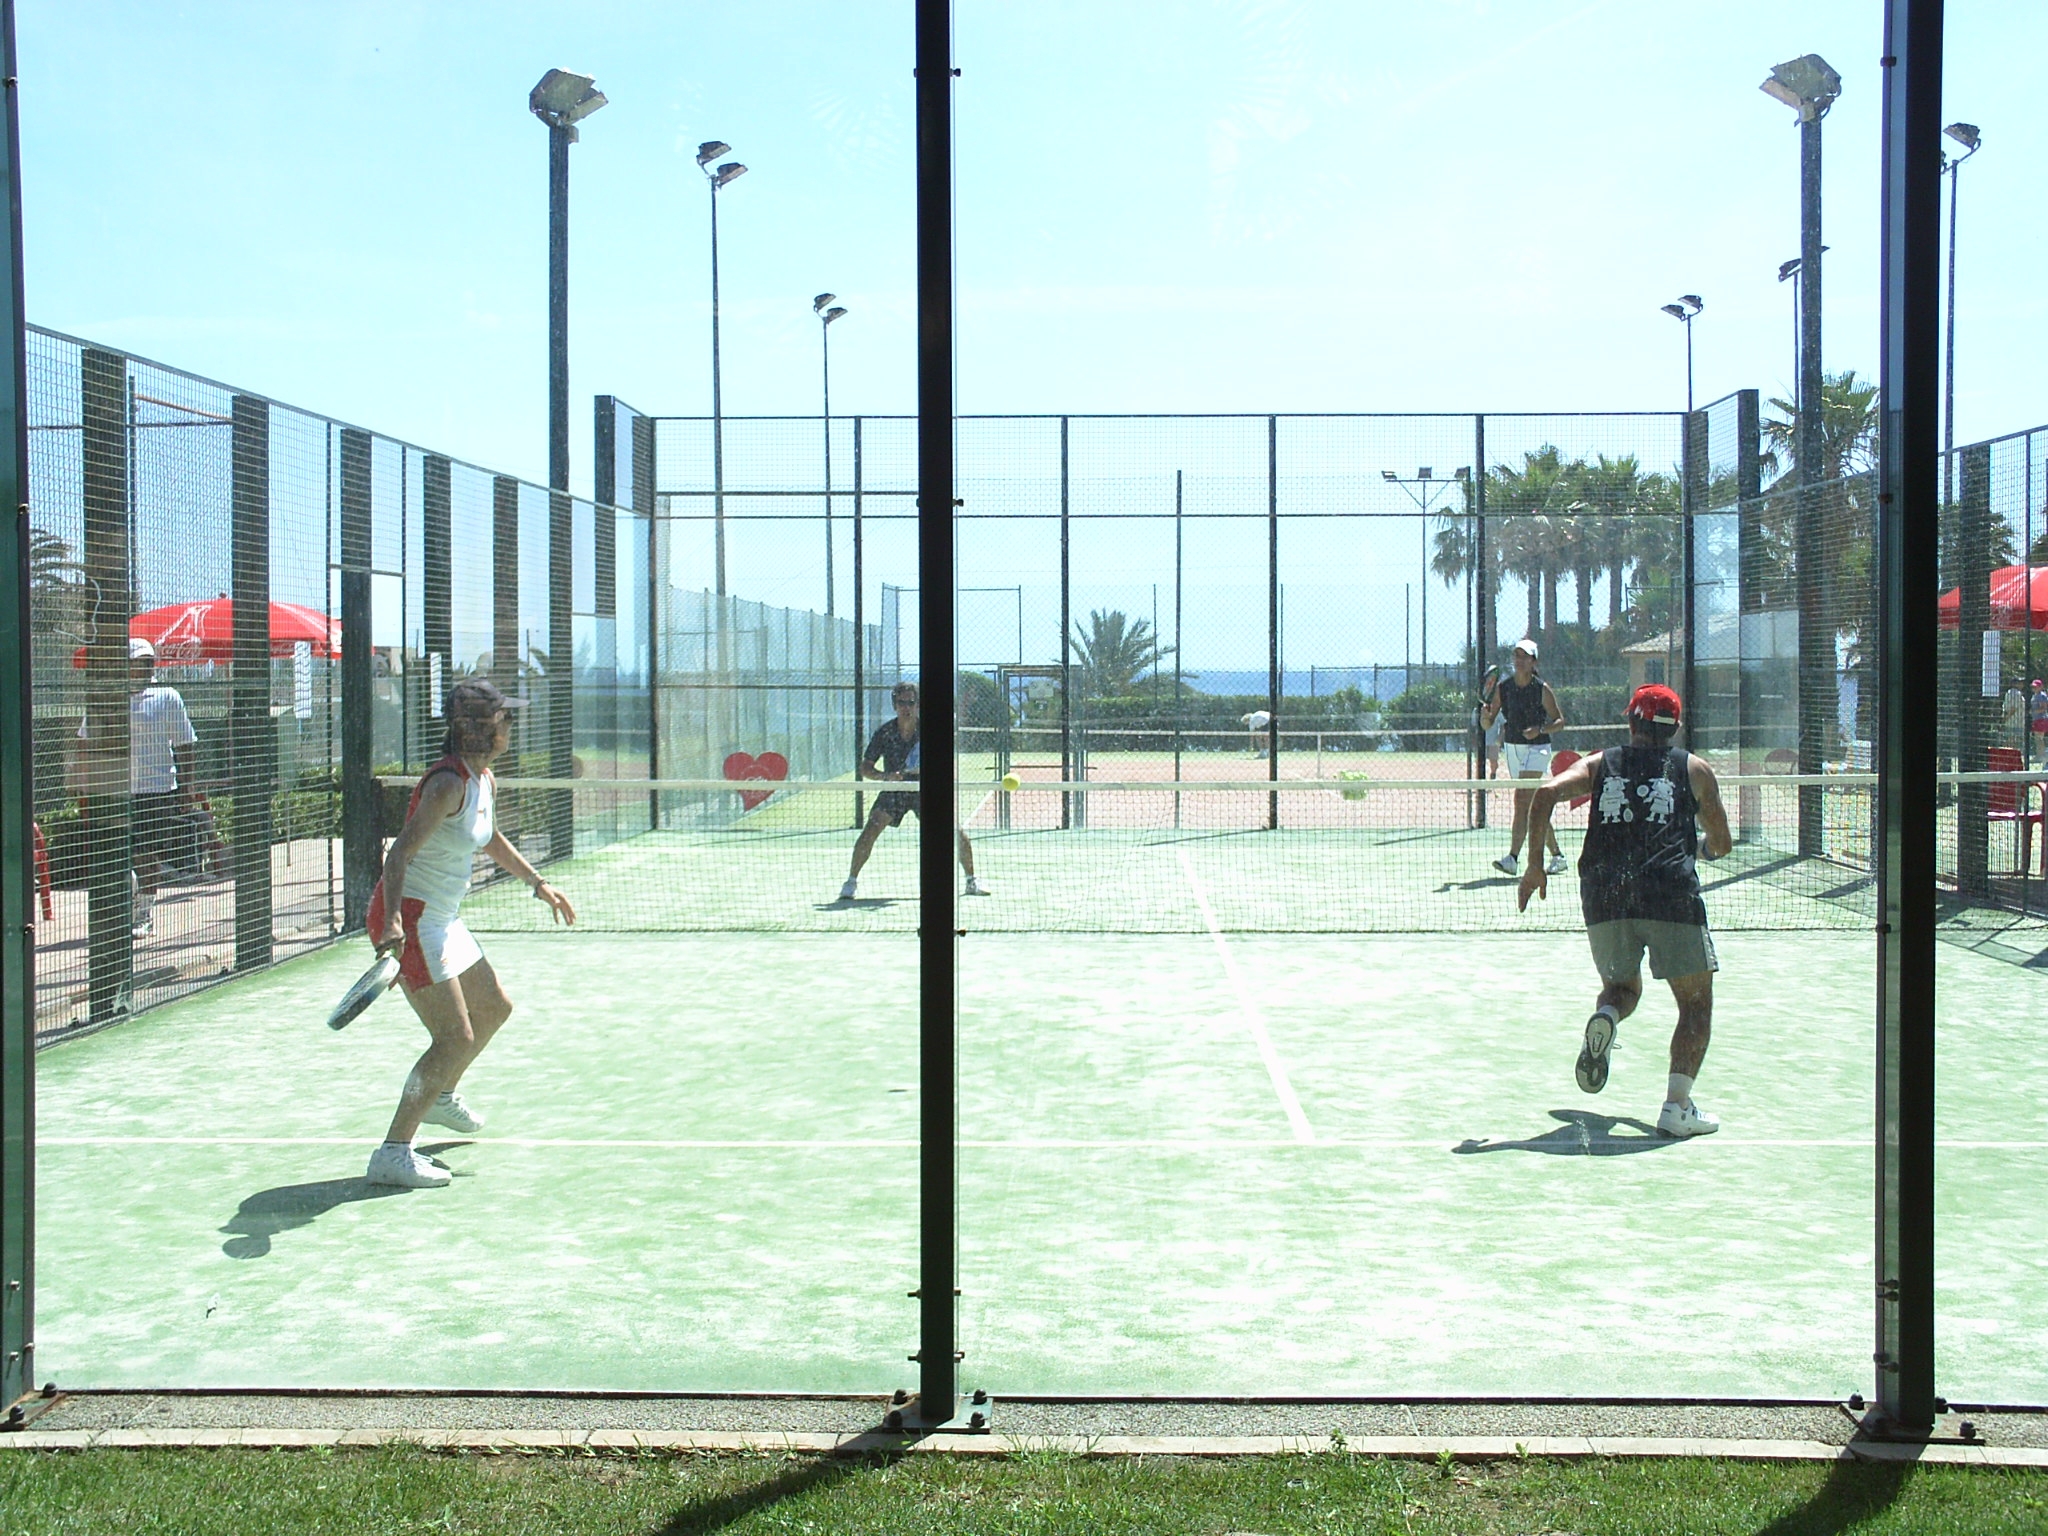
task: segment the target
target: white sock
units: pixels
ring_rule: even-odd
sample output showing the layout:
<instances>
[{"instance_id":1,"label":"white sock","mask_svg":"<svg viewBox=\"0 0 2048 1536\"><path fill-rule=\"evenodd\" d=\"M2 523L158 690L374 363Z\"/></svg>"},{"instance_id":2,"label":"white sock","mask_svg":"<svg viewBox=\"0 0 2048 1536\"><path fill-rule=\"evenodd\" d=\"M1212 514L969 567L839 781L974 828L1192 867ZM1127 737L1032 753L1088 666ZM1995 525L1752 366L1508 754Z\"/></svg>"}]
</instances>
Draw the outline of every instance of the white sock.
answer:
<instances>
[{"instance_id":1,"label":"white sock","mask_svg":"<svg viewBox=\"0 0 2048 1536\"><path fill-rule=\"evenodd\" d=\"M454 1097L454 1090L446 1090L439 1093L437 1097L437 1102L444 1104L449 1103Z\"/></svg>"},{"instance_id":2,"label":"white sock","mask_svg":"<svg viewBox=\"0 0 2048 1536\"><path fill-rule=\"evenodd\" d=\"M410 1140L402 1141L396 1141L386 1140L382 1145L387 1148L402 1148L410 1151L413 1144Z\"/></svg>"},{"instance_id":3,"label":"white sock","mask_svg":"<svg viewBox=\"0 0 2048 1536\"><path fill-rule=\"evenodd\" d=\"M1596 1009L1596 1013L1606 1016L1611 1022L1618 1026L1620 1016L1618 1008L1612 1004L1602 1004Z\"/></svg>"},{"instance_id":4,"label":"white sock","mask_svg":"<svg viewBox=\"0 0 2048 1536\"><path fill-rule=\"evenodd\" d=\"M1673 1073L1668 1076L1667 1091L1667 1102L1675 1104L1684 1104L1689 1102L1695 1078L1682 1074Z\"/></svg>"}]
</instances>

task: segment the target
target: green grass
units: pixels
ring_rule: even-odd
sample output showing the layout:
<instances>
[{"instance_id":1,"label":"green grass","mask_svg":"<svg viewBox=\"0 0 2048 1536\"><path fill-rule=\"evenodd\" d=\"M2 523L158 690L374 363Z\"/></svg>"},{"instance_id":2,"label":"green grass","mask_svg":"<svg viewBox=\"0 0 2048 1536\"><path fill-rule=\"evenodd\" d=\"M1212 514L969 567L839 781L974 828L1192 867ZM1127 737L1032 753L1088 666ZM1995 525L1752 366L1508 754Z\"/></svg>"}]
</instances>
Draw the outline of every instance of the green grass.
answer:
<instances>
[{"instance_id":1,"label":"green grass","mask_svg":"<svg viewBox=\"0 0 2048 1536\"><path fill-rule=\"evenodd\" d=\"M994 1459L937 1456L854 1461L778 1455L729 1456L648 1454L451 1455L393 1448L369 1452L121 1451L0 1455L0 1536L176 1533L181 1536L415 1532L678 1536L716 1532L889 1533L1217 1533L1480 1533L1513 1536L1793 1536L2034 1533L2048 1525L2048 1474L1977 1469L1699 1461L1454 1464L1387 1462L1337 1454L1244 1460L1088 1459L1053 1452Z\"/></svg>"}]
</instances>

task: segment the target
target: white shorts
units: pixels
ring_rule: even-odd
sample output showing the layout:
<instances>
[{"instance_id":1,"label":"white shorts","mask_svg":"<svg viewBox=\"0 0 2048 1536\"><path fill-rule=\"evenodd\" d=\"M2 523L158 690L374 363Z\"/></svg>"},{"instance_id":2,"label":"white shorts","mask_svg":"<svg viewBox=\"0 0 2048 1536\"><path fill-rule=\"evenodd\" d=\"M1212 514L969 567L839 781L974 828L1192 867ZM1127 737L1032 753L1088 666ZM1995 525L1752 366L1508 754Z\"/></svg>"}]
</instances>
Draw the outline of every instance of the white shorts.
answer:
<instances>
[{"instance_id":1,"label":"white shorts","mask_svg":"<svg viewBox=\"0 0 2048 1536\"><path fill-rule=\"evenodd\" d=\"M1509 776L1547 775L1554 748L1549 744L1503 742L1503 757Z\"/></svg>"}]
</instances>

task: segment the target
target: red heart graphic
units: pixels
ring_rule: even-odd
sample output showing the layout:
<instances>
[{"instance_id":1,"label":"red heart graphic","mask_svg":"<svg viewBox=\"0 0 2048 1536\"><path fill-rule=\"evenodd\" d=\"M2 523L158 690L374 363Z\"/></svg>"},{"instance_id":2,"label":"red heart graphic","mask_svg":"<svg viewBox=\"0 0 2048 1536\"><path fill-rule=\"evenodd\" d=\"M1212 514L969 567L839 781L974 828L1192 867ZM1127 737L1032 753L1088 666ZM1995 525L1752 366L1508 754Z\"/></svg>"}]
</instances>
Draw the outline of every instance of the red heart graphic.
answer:
<instances>
[{"instance_id":1,"label":"red heart graphic","mask_svg":"<svg viewBox=\"0 0 2048 1536\"><path fill-rule=\"evenodd\" d=\"M743 750L728 755L723 764L724 777L729 780L784 780L788 771L788 763L783 755L772 751L766 752L757 757ZM744 809L750 811L769 800L773 790L741 790L740 797Z\"/></svg>"}]
</instances>

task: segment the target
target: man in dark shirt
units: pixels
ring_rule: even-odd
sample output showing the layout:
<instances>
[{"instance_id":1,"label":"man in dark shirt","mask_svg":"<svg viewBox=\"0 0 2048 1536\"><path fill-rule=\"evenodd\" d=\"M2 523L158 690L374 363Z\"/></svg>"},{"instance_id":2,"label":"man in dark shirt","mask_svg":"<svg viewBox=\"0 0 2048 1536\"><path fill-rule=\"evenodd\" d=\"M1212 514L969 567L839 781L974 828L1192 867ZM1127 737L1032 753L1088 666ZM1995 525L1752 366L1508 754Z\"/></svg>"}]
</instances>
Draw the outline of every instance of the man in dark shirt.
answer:
<instances>
[{"instance_id":1,"label":"man in dark shirt","mask_svg":"<svg viewBox=\"0 0 2048 1536\"><path fill-rule=\"evenodd\" d=\"M1537 674L1537 644L1526 636L1516 642L1511 654L1513 676L1497 681L1487 692L1481 711L1481 729L1490 729L1497 721L1504 722L1502 745L1510 778L1536 780L1545 776L1552 756L1551 732L1565 723L1552 689ZM1494 867L1511 876L1519 872L1519 857L1528 828L1532 791L1515 790L1510 852L1494 861ZM1561 874L1568 868L1552 830L1546 828L1548 856L1547 873ZM1536 836L1530 844L1532 864L1544 861L1546 836Z\"/></svg>"},{"instance_id":2,"label":"man in dark shirt","mask_svg":"<svg viewBox=\"0 0 2048 1536\"><path fill-rule=\"evenodd\" d=\"M1719 969L1696 870L1699 827L1705 827L1707 857L1721 858L1733 844L1715 775L1700 758L1670 745L1682 715L1679 697L1668 687L1652 683L1637 689L1628 706L1629 746L1590 754L1537 788L1531 811L1532 841L1547 831L1555 802L1590 795L1593 804L1579 865L1581 898L1591 949L1603 982L1596 1011L1588 1021L1575 1075L1588 1093L1604 1088L1618 1023L1641 1001L1641 961L1647 948L1652 974L1669 982L1679 1012L1671 1042L1668 1087L1657 1128L1670 1137L1689 1137L1718 1131L1719 1122L1695 1105L1690 1095L1710 1040L1713 973ZM1533 859L1519 886L1519 909L1525 910L1532 894L1548 899L1545 871Z\"/></svg>"},{"instance_id":3,"label":"man in dark shirt","mask_svg":"<svg viewBox=\"0 0 2048 1536\"><path fill-rule=\"evenodd\" d=\"M910 781L918 779L921 745L919 730L919 694L915 683L899 683L891 696L897 718L876 729L857 765L857 777L863 780ZM879 794L853 850L849 874L838 895L842 902L855 899L858 877L883 829L898 825L905 814L919 812L919 796L914 792L898 791ZM965 894L972 896L989 894L975 879L972 846L963 830L958 833L959 859L965 876Z\"/></svg>"}]
</instances>

